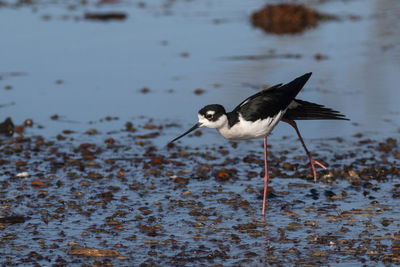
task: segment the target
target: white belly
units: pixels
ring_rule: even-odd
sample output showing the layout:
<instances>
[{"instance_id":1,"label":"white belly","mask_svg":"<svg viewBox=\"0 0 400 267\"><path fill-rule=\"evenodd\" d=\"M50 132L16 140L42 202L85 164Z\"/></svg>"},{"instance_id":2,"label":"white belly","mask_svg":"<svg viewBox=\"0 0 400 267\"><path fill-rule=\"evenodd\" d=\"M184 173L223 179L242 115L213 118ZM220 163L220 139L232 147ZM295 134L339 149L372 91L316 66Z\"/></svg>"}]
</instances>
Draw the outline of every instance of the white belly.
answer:
<instances>
[{"instance_id":1,"label":"white belly","mask_svg":"<svg viewBox=\"0 0 400 267\"><path fill-rule=\"evenodd\" d=\"M253 122L251 121L245 121L239 113L239 122L235 124L235 125L231 127L225 126L218 129L221 135L227 139L232 140L241 140L259 138L263 138L269 135L273 129L281 119L285 111L280 111L276 116L267 118L262 120L261 119Z\"/></svg>"}]
</instances>

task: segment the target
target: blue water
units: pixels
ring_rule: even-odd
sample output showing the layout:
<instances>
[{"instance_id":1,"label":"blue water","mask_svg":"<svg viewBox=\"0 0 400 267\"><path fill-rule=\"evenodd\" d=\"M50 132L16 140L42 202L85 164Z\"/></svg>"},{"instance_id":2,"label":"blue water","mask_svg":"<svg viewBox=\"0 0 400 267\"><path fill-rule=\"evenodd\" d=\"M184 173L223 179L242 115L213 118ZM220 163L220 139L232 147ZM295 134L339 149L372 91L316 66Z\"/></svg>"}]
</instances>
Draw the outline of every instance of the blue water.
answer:
<instances>
[{"instance_id":1,"label":"blue water","mask_svg":"<svg viewBox=\"0 0 400 267\"><path fill-rule=\"evenodd\" d=\"M131 1L100 5L93 1L83 6L74 0L50 3L42 2L32 5L0 7L0 77L0 105L14 103L0 108L0 121L9 115L18 124L31 117L36 124L45 126L39 133L53 136L63 129L86 130L88 121L95 121L108 115L120 117L120 128L125 121L144 116L161 122L175 122L183 126L170 133L175 135L195 122L197 110L208 103L221 103L229 110L257 90L252 87L286 82L309 71L315 72L298 98L320 103L341 111L350 118L350 122L317 121L300 123L300 128L305 138L349 136L359 132L377 136L392 136L399 133L400 111L398 104L399 94L397 80L400 68L399 23L400 3L395 0L374 0L311 2L311 7L340 16L340 21L327 22L302 34L282 36L267 34L251 26L249 15L263 5L265 1L146 1L145 8ZM98 22L83 20L84 11L111 11L125 12L129 17L124 21ZM276 54L300 54L300 59L228 60L233 56L270 54L272 50ZM287 126L278 126L273 136L295 135L294 131ZM214 141L216 135L209 130L203 137ZM62 118L57 122L51 121L49 116L57 114ZM205 94L196 95L192 92L198 88L205 89ZM314 60L317 53L327 56L326 60ZM139 90L145 87L150 89L149 94L142 94ZM10 76L10 72L20 72L24 75ZM359 16L357 20L349 20L349 15ZM8 85L13 86L11 90L2 89Z\"/></svg>"}]
</instances>

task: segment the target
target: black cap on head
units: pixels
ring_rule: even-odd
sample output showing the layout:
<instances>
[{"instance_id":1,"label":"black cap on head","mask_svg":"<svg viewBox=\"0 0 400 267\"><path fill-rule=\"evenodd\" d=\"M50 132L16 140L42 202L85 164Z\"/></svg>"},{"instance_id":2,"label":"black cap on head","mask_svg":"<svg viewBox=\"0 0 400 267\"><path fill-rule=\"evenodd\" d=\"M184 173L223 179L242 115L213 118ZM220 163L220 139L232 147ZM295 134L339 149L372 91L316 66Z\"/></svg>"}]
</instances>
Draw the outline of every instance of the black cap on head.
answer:
<instances>
[{"instance_id":1,"label":"black cap on head","mask_svg":"<svg viewBox=\"0 0 400 267\"><path fill-rule=\"evenodd\" d=\"M226 113L226 112L223 106L218 104L213 104L205 106L201 109L200 109L198 113L206 118L210 121L217 121L219 117Z\"/></svg>"}]
</instances>

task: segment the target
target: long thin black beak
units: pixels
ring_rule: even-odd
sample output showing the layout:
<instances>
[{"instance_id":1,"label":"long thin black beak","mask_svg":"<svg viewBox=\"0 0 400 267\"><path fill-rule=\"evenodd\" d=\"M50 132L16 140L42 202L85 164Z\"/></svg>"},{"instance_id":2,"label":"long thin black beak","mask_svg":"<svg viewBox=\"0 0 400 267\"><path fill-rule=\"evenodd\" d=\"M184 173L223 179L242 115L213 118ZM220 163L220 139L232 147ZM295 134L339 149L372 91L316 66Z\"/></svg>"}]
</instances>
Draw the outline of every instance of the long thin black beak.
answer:
<instances>
[{"instance_id":1,"label":"long thin black beak","mask_svg":"<svg viewBox=\"0 0 400 267\"><path fill-rule=\"evenodd\" d=\"M194 126L181 135L177 137L168 143L171 143L179 139L188 134L194 130L200 127L201 125L200 123L196 123Z\"/></svg>"}]
</instances>

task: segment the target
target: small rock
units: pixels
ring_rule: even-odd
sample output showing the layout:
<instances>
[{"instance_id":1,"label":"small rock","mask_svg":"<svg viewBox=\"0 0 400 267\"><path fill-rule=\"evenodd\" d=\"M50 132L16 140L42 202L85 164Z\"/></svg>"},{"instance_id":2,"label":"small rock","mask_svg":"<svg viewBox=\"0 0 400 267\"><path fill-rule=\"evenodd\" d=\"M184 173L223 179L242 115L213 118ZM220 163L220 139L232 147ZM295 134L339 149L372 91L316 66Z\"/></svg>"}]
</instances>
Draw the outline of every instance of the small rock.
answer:
<instances>
[{"instance_id":1,"label":"small rock","mask_svg":"<svg viewBox=\"0 0 400 267\"><path fill-rule=\"evenodd\" d=\"M96 257L116 257L120 255L121 254L117 251L115 250L109 250L93 248L74 247L70 250L69 255L76 256Z\"/></svg>"},{"instance_id":2,"label":"small rock","mask_svg":"<svg viewBox=\"0 0 400 267\"><path fill-rule=\"evenodd\" d=\"M311 255L313 257L328 257L328 254L322 251L316 250L317 251L313 251Z\"/></svg>"},{"instance_id":3,"label":"small rock","mask_svg":"<svg viewBox=\"0 0 400 267\"><path fill-rule=\"evenodd\" d=\"M194 90L194 94L199 95L203 94L205 91L206 90L202 89L199 88Z\"/></svg>"},{"instance_id":4,"label":"small rock","mask_svg":"<svg viewBox=\"0 0 400 267\"><path fill-rule=\"evenodd\" d=\"M6 136L10 137L14 134L15 128L15 127L11 119L12 118L7 118L3 121L5 122L0 123L0 134L2 134Z\"/></svg>"},{"instance_id":5,"label":"small rock","mask_svg":"<svg viewBox=\"0 0 400 267\"><path fill-rule=\"evenodd\" d=\"M150 92L150 89L146 87L143 88L139 91L143 94L146 94Z\"/></svg>"},{"instance_id":6,"label":"small rock","mask_svg":"<svg viewBox=\"0 0 400 267\"><path fill-rule=\"evenodd\" d=\"M288 224L285 229L289 231L295 231L303 227L304 226L300 223L294 222L292 222Z\"/></svg>"},{"instance_id":7,"label":"small rock","mask_svg":"<svg viewBox=\"0 0 400 267\"><path fill-rule=\"evenodd\" d=\"M23 172L16 174L16 177L22 178L30 176L29 175L29 173L27 172Z\"/></svg>"},{"instance_id":8,"label":"small rock","mask_svg":"<svg viewBox=\"0 0 400 267\"><path fill-rule=\"evenodd\" d=\"M49 187L51 184L47 182L35 179L36 180L32 180L31 185L31 186L39 188L37 187Z\"/></svg>"}]
</instances>

